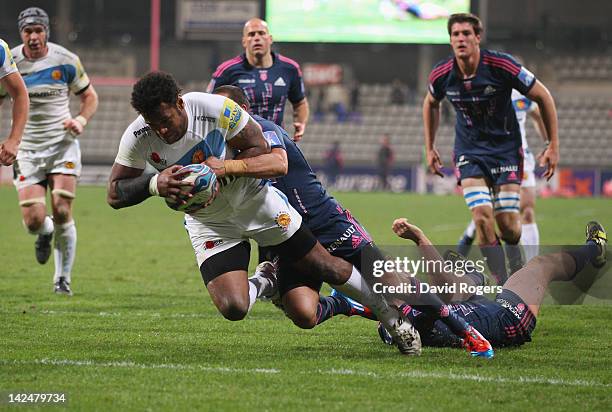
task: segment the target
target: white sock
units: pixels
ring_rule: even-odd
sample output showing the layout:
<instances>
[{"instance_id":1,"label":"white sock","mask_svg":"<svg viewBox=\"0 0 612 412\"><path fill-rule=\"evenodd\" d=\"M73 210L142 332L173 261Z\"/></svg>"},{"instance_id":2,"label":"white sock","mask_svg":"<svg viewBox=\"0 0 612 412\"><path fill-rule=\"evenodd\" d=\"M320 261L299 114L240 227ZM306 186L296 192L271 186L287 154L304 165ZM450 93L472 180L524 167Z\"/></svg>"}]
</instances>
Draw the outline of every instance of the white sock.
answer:
<instances>
[{"instance_id":1,"label":"white sock","mask_svg":"<svg viewBox=\"0 0 612 412\"><path fill-rule=\"evenodd\" d=\"M473 220L471 220L469 224L466 229L465 228L464 235L465 235L473 239L474 239L476 230L476 228L475 224Z\"/></svg>"},{"instance_id":2,"label":"white sock","mask_svg":"<svg viewBox=\"0 0 612 412\"><path fill-rule=\"evenodd\" d=\"M258 290L254 283L250 281L248 282L249 286L249 304L248 311L249 313L251 309L256 301L258 294Z\"/></svg>"},{"instance_id":3,"label":"white sock","mask_svg":"<svg viewBox=\"0 0 612 412\"><path fill-rule=\"evenodd\" d=\"M525 257L527 262L539 254L539 232L538 227L536 222L531 224L523 224L522 226L521 243L524 247Z\"/></svg>"},{"instance_id":4,"label":"white sock","mask_svg":"<svg viewBox=\"0 0 612 412\"><path fill-rule=\"evenodd\" d=\"M383 296L375 293L368 284L357 269L354 266L352 272L347 282L341 285L331 285L337 290L350 298L355 300L364 305L369 307L388 330L393 330L393 327L399 318L399 312L393 308L389 306Z\"/></svg>"},{"instance_id":5,"label":"white sock","mask_svg":"<svg viewBox=\"0 0 612 412\"><path fill-rule=\"evenodd\" d=\"M30 234L37 235L41 234L46 235L54 232L54 224L52 219L50 216L46 215L44 220L42 224L38 230L34 231L28 231ZM27 231L27 227L24 221L24 225Z\"/></svg>"},{"instance_id":6,"label":"white sock","mask_svg":"<svg viewBox=\"0 0 612 412\"><path fill-rule=\"evenodd\" d=\"M76 253L77 233L75 223L73 220L64 224L55 226L54 253L55 273L54 278L54 282L57 282L62 275L66 280L69 284L71 281L71 272Z\"/></svg>"},{"instance_id":7,"label":"white sock","mask_svg":"<svg viewBox=\"0 0 612 412\"><path fill-rule=\"evenodd\" d=\"M256 300L258 298L265 294L270 293L270 289L273 285L270 279L265 277L261 276L261 272L256 272L254 276L253 276L248 279L249 287L249 311L250 311Z\"/></svg>"}]
</instances>

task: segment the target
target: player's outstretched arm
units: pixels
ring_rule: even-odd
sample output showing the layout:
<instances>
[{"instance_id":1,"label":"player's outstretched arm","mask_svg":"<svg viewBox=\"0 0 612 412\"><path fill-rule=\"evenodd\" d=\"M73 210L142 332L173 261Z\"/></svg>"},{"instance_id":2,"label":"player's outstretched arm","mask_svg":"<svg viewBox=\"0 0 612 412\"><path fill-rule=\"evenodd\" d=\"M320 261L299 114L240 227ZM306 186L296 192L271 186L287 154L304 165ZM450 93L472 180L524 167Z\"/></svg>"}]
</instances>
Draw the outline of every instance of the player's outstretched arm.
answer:
<instances>
[{"instance_id":1,"label":"player's outstretched arm","mask_svg":"<svg viewBox=\"0 0 612 412\"><path fill-rule=\"evenodd\" d=\"M13 100L12 115L12 124L10 133L8 138L0 143L0 164L8 166L12 164L15 160L19 144L20 144L28 116L29 108L29 100L28 93L21 75L16 71L0 79L0 83L5 91L6 90Z\"/></svg>"},{"instance_id":2,"label":"player's outstretched arm","mask_svg":"<svg viewBox=\"0 0 612 412\"><path fill-rule=\"evenodd\" d=\"M538 79L527 95L527 96L538 104L546 130L546 134L549 144L543 153L539 156L540 166L546 166L546 170L543 176L550 180L556 169L559 158L558 119L555 104L551 94L545 86Z\"/></svg>"},{"instance_id":3,"label":"player's outstretched arm","mask_svg":"<svg viewBox=\"0 0 612 412\"><path fill-rule=\"evenodd\" d=\"M158 174L144 173L144 169L138 169L125 166L115 163L112 168L107 189L107 201L112 208L117 209L135 205L143 201L152 196L168 197L175 201L181 201L192 196L189 192L193 183L187 184L180 179L185 174L176 172L183 167L179 165L171 166Z\"/></svg>"},{"instance_id":4,"label":"player's outstretched arm","mask_svg":"<svg viewBox=\"0 0 612 412\"><path fill-rule=\"evenodd\" d=\"M412 240L419 248L426 261L431 262L439 262L442 264L432 264L433 268L441 267L443 271L433 271L427 272L428 281L430 285L442 286L463 283L475 284L469 277L458 277L454 272L447 270L444 259L439 253L437 249L420 228L412 224L405 218L398 218L393 222L392 229L395 234L402 238ZM472 294L465 294L458 292L453 294L439 293L440 298L445 302L450 302L457 301L469 298Z\"/></svg>"},{"instance_id":5,"label":"player's outstretched arm","mask_svg":"<svg viewBox=\"0 0 612 412\"><path fill-rule=\"evenodd\" d=\"M277 148L271 150L269 144L263 135L261 128L252 118L248 122L245 126L235 137L227 142L231 148L240 152L236 159L228 160L223 160L213 157L209 157L205 162L215 173L219 178L227 175L257 177L263 178L283 176L287 173L288 167L288 163L285 150Z\"/></svg>"},{"instance_id":6,"label":"player's outstretched arm","mask_svg":"<svg viewBox=\"0 0 612 412\"><path fill-rule=\"evenodd\" d=\"M428 167L431 172L443 178L442 168L442 164L440 156L438 152L435 148L435 135L439 126L440 114L440 102L435 99L429 91L424 99L423 106L424 136L427 162Z\"/></svg>"}]
</instances>

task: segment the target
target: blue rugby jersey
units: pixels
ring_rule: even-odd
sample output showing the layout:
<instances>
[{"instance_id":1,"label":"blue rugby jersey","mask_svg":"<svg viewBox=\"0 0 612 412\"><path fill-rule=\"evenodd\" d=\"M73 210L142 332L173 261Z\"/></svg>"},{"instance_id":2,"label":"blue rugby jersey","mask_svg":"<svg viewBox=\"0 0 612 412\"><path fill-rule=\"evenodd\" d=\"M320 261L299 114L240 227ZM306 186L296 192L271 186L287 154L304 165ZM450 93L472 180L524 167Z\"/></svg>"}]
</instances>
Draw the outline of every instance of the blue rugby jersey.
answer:
<instances>
[{"instance_id":1,"label":"blue rugby jersey","mask_svg":"<svg viewBox=\"0 0 612 412\"><path fill-rule=\"evenodd\" d=\"M298 63L280 54L272 52L273 63L271 67L263 69L250 65L244 53L221 64L214 73L212 79L207 88L207 92L212 93L216 87L224 85L233 85L241 88L249 98L252 113L272 121L282 127L285 105L287 98L292 103L296 103L304 99L305 93L301 70Z\"/></svg>"},{"instance_id":2,"label":"blue rugby jersey","mask_svg":"<svg viewBox=\"0 0 612 412\"><path fill-rule=\"evenodd\" d=\"M254 114L252 118L262 126L264 135L272 147L282 147L287 151L288 165L288 174L282 177L271 179L273 185L286 195L292 207L298 211L308 226L313 231L329 222L329 216L337 212L338 203L325 189L298 147L289 136L286 131L274 123Z\"/></svg>"},{"instance_id":3,"label":"blue rugby jersey","mask_svg":"<svg viewBox=\"0 0 612 412\"><path fill-rule=\"evenodd\" d=\"M521 134L511 99L512 88L526 96L536 82L535 76L513 59L510 55L481 48L481 55L476 73L473 77L464 79L453 56L448 57L436 65L429 75L429 91L435 99L439 101L446 97L456 109L455 144L455 155L496 155L518 150L521 145Z\"/></svg>"}]
</instances>

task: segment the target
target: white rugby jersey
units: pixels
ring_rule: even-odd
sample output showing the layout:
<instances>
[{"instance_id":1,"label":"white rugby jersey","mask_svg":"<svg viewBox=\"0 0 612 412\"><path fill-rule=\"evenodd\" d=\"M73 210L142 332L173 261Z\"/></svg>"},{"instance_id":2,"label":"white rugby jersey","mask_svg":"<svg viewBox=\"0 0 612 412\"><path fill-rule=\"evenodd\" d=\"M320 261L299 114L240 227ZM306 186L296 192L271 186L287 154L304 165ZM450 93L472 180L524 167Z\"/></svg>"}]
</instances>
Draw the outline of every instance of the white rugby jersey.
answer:
<instances>
[{"instance_id":1,"label":"white rugby jersey","mask_svg":"<svg viewBox=\"0 0 612 412\"><path fill-rule=\"evenodd\" d=\"M522 141L522 147L524 150L528 150L528 144L526 136L526 124L527 114L535 109L536 104L513 88L511 97L513 106L515 111L520 130Z\"/></svg>"},{"instance_id":2,"label":"white rugby jersey","mask_svg":"<svg viewBox=\"0 0 612 412\"><path fill-rule=\"evenodd\" d=\"M29 116L21 143L19 148L26 150L42 150L66 140L71 140L75 138L63 127L63 121L72 117L69 110L69 92L78 93L89 87L90 81L81 64L78 56L59 45L48 42L48 52L46 56L39 59L31 60L26 58L23 52L23 44L12 49L12 53L18 69L22 76L28 90L30 101Z\"/></svg>"},{"instance_id":3,"label":"white rugby jersey","mask_svg":"<svg viewBox=\"0 0 612 412\"><path fill-rule=\"evenodd\" d=\"M232 158L232 151L226 143L236 136L246 125L250 117L248 113L232 100L222 96L204 93L194 92L182 95L188 120L187 132L182 138L172 144L166 144L146 123L141 115L128 126L122 137L115 162L131 168L144 169L147 162L160 172L173 165L185 165L202 162L211 155L221 159ZM232 215L234 209L242 205L263 188L263 180L247 177L228 177L220 179L221 186L219 194L210 206L195 213L192 217L203 222L226 218Z\"/></svg>"},{"instance_id":4,"label":"white rugby jersey","mask_svg":"<svg viewBox=\"0 0 612 412\"><path fill-rule=\"evenodd\" d=\"M0 38L0 79L14 72L17 72L17 68L8 45ZM4 96L8 93L3 90L0 90L0 95Z\"/></svg>"}]
</instances>

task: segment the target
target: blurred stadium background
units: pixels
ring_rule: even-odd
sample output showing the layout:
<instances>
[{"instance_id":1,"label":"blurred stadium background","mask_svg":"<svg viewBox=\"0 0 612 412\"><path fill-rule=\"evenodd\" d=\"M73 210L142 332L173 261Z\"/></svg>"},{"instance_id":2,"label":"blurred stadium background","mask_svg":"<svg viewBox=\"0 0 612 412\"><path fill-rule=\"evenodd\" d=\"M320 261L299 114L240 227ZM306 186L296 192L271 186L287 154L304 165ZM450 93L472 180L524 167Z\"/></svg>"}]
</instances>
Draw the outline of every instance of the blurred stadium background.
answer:
<instances>
[{"instance_id":1,"label":"blurred stadium background","mask_svg":"<svg viewBox=\"0 0 612 412\"><path fill-rule=\"evenodd\" d=\"M13 47L20 42L15 20L20 10L33 4L44 8L51 17L51 40L79 54L100 96L100 107L81 141L84 163L83 184L104 184L124 128L136 115L128 101L134 80L154 67L173 73L185 89L203 91L217 64L243 51L240 40L243 22L254 15L270 16L270 30L276 41L273 49L298 61L303 68L311 110L311 119L301 146L311 163L319 168L325 182L325 154L335 140L340 142L345 165L335 184L335 190L373 191L379 189L376 168L376 155L382 134L389 133L396 160L390 183L393 191L449 193L454 190L454 178L428 180L423 168L421 104L429 71L435 62L450 53L443 19L439 20L436 32L442 31L441 44L397 43L398 38L391 33L384 37L388 43L372 43L380 40L363 32L361 26L355 26L354 37L358 43L333 43L333 35L322 42L283 42L282 22L297 18L293 27L304 27L304 33L310 33L312 21L303 16L316 12L329 18L360 19L359 11L369 7L383 11L384 1L369 0L331 1L314 0L290 2L286 15L276 8L284 2L260 0L93 0L84 2L73 0L3 0L0 16L0 35ZM527 66L551 89L559 111L562 168L551 182L539 184L540 195L583 196L612 195L612 28L609 24L612 6L607 0L563 1L548 0L486 1L440 1L438 5L468 8L482 17L485 25L485 47L502 50L521 56ZM454 112L448 107L437 139L445 164L449 166L454 134ZM389 27L399 24L417 26L425 23L407 14L402 19L386 16ZM6 135L10 121L9 105L3 105L0 114L0 134ZM527 135L536 154L543 147L530 123ZM9 183L12 171L5 167L0 174L0 181Z\"/></svg>"}]
</instances>

